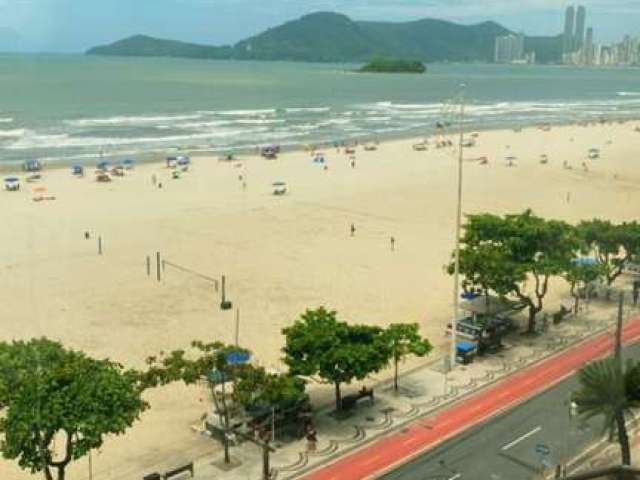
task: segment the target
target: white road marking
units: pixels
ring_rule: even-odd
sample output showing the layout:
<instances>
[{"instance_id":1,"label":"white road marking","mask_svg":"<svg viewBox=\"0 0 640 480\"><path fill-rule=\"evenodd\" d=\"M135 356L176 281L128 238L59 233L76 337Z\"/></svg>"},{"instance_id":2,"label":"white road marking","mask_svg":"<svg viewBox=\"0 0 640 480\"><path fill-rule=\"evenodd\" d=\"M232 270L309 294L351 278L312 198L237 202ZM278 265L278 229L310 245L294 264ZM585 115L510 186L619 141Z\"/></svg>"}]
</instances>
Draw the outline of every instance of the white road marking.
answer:
<instances>
[{"instance_id":1,"label":"white road marking","mask_svg":"<svg viewBox=\"0 0 640 480\"><path fill-rule=\"evenodd\" d=\"M459 480L457 479L461 478L461 474L459 473L449 478L448 480Z\"/></svg>"},{"instance_id":2,"label":"white road marking","mask_svg":"<svg viewBox=\"0 0 640 480\"><path fill-rule=\"evenodd\" d=\"M542 426L537 426L537 427L506 445L502 447L502 451L505 451L511 448L516 445L522 441L539 432L542 430Z\"/></svg>"}]
</instances>

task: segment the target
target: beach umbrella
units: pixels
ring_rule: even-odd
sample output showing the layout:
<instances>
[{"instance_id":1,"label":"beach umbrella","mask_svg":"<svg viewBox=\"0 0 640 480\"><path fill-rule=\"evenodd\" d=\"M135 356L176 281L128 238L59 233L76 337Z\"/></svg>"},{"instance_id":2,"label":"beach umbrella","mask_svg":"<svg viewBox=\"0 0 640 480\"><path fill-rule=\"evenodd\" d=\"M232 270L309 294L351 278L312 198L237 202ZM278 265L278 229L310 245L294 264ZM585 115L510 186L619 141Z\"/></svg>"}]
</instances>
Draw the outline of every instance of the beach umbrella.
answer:
<instances>
[{"instance_id":1,"label":"beach umbrella","mask_svg":"<svg viewBox=\"0 0 640 480\"><path fill-rule=\"evenodd\" d=\"M599 262L596 258L592 257L581 257L573 259L573 262L577 265L584 266L588 266L595 265Z\"/></svg>"},{"instance_id":2,"label":"beach umbrella","mask_svg":"<svg viewBox=\"0 0 640 480\"><path fill-rule=\"evenodd\" d=\"M248 363L251 357L251 354L247 352L235 351L237 352L231 352L226 355L226 361L231 365L236 365Z\"/></svg>"}]
</instances>

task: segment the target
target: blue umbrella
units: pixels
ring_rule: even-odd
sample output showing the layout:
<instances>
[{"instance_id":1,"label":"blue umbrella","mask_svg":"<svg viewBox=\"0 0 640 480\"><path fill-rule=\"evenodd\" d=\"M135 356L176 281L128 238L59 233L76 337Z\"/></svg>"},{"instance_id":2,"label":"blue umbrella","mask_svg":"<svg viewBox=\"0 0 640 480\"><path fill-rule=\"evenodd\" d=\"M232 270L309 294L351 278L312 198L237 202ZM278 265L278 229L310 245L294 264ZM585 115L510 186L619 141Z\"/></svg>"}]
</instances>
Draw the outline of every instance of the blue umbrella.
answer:
<instances>
[{"instance_id":1,"label":"blue umbrella","mask_svg":"<svg viewBox=\"0 0 640 480\"><path fill-rule=\"evenodd\" d=\"M592 257L580 257L573 260L573 261L576 265L585 266L589 266L596 265L598 262L596 258Z\"/></svg>"},{"instance_id":2,"label":"blue umbrella","mask_svg":"<svg viewBox=\"0 0 640 480\"><path fill-rule=\"evenodd\" d=\"M235 351L237 352L230 352L226 357L227 362L232 365L235 365L247 363L251 359L251 354L247 352Z\"/></svg>"}]
</instances>

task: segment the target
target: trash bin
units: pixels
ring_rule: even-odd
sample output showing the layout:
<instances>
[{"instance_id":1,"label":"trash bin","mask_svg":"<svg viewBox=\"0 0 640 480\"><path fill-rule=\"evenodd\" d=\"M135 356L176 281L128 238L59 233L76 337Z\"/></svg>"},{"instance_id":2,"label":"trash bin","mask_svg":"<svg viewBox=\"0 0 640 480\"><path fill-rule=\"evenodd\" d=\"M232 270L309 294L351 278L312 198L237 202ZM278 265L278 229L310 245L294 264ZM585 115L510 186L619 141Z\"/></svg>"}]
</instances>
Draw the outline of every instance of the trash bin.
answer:
<instances>
[{"instance_id":1,"label":"trash bin","mask_svg":"<svg viewBox=\"0 0 640 480\"><path fill-rule=\"evenodd\" d=\"M475 343L465 341L457 342L456 349L456 362L463 364L470 364L473 360L476 355L477 351L477 347Z\"/></svg>"}]
</instances>

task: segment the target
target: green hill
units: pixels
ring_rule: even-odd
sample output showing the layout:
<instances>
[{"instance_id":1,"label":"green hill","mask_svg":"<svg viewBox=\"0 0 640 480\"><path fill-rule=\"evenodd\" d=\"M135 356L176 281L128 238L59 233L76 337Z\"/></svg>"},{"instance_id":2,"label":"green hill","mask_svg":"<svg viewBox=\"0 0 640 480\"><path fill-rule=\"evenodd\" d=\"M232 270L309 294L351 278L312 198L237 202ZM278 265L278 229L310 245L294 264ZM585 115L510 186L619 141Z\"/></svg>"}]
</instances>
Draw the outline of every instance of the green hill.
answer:
<instances>
[{"instance_id":1,"label":"green hill","mask_svg":"<svg viewBox=\"0 0 640 480\"><path fill-rule=\"evenodd\" d=\"M86 52L90 55L121 56L151 56L218 59L229 58L230 54L230 47L215 47L195 44L171 40L159 39L143 35L137 35L116 42L106 46L100 46L92 48Z\"/></svg>"},{"instance_id":2,"label":"green hill","mask_svg":"<svg viewBox=\"0 0 640 480\"><path fill-rule=\"evenodd\" d=\"M450 61L455 62L492 62L496 37L511 32L493 21L467 26L441 20L429 19L403 23L354 21L344 15L327 12L320 12L307 15L239 42L232 46L208 46L154 38L140 35L128 38L109 45L92 48L86 53L97 55L160 56L217 59L279 60L323 62L365 62L377 57L414 58L424 62Z\"/></svg>"}]
</instances>

